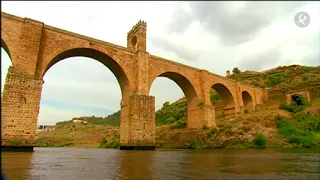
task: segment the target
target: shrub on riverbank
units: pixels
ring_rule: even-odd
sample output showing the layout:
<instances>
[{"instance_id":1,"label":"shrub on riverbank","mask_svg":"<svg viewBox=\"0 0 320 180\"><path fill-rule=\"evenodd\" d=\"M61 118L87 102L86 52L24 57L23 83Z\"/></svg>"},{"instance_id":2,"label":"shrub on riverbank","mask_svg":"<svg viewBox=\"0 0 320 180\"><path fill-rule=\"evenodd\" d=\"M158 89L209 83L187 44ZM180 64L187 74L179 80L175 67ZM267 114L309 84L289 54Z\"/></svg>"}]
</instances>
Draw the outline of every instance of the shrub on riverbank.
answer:
<instances>
[{"instance_id":1,"label":"shrub on riverbank","mask_svg":"<svg viewBox=\"0 0 320 180\"><path fill-rule=\"evenodd\" d=\"M263 134L260 134L256 135L253 141L253 142L257 148L265 148L267 144L267 142L266 138Z\"/></svg>"},{"instance_id":2,"label":"shrub on riverbank","mask_svg":"<svg viewBox=\"0 0 320 180\"><path fill-rule=\"evenodd\" d=\"M120 146L120 136L118 132L114 132L112 137L108 138L110 139L108 141L106 137L103 137L100 142L100 146L98 147L103 148L119 148Z\"/></svg>"},{"instance_id":3,"label":"shrub on riverbank","mask_svg":"<svg viewBox=\"0 0 320 180\"><path fill-rule=\"evenodd\" d=\"M195 140L191 140L186 143L186 147L189 149L198 149L202 147L196 142L198 141Z\"/></svg>"},{"instance_id":4,"label":"shrub on riverbank","mask_svg":"<svg viewBox=\"0 0 320 180\"><path fill-rule=\"evenodd\" d=\"M293 120L287 120L283 118L279 117L277 117L277 125L279 134L283 136L289 143L295 145L299 147L314 147L318 145L320 145L320 114L313 115L309 113L308 113L304 115L300 114L295 116Z\"/></svg>"}]
</instances>

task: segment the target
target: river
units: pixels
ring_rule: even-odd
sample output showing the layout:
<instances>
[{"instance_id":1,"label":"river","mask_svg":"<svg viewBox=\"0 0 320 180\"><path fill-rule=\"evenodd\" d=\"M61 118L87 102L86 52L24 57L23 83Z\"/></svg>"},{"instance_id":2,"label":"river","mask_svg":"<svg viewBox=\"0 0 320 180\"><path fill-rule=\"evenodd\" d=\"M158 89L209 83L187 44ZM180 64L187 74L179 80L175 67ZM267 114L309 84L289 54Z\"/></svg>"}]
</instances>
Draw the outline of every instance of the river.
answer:
<instances>
[{"instance_id":1,"label":"river","mask_svg":"<svg viewBox=\"0 0 320 180\"><path fill-rule=\"evenodd\" d=\"M144 151L122 151L114 149L68 148L35 148L33 153L11 152L2 152L2 167L8 180L22 180L26 179L35 180L96 180L119 179L163 179L168 180L181 179L185 180L192 179L278 179L305 179L307 180L320 179L319 169L320 171L319 149L266 149L262 150L250 149L225 149L203 150L166 150Z\"/></svg>"}]
</instances>

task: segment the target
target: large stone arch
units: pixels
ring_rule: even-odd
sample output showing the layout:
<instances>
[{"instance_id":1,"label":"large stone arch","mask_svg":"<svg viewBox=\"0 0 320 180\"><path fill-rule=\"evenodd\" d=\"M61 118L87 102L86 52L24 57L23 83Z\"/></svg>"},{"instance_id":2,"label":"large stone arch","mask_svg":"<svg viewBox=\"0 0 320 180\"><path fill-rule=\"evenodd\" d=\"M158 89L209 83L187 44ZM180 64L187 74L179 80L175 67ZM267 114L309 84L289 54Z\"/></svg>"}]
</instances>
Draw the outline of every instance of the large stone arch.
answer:
<instances>
[{"instance_id":1,"label":"large stone arch","mask_svg":"<svg viewBox=\"0 0 320 180\"><path fill-rule=\"evenodd\" d=\"M213 89L219 94L223 103L224 107L224 112L222 112L226 115L231 114L236 114L236 103L235 99L236 99L233 93L227 86L222 83L215 83L210 87Z\"/></svg>"},{"instance_id":2,"label":"large stone arch","mask_svg":"<svg viewBox=\"0 0 320 180\"><path fill-rule=\"evenodd\" d=\"M112 71L116 78L120 86L122 97L120 104L121 108L120 119L120 143L125 143L132 137L129 137L130 128L129 123L129 103L130 95L132 95L132 88L130 80L128 75L125 71L123 67L116 61L117 57L115 54L112 58L107 54L99 50L93 48L83 47L73 47L69 48L64 48L66 49L61 48L54 51L48 55L42 60L43 64L40 66L38 65L37 73L38 72L37 76L43 77L48 70L58 62L66 59L72 57L88 57L98 61L103 64Z\"/></svg>"},{"instance_id":3,"label":"large stone arch","mask_svg":"<svg viewBox=\"0 0 320 180\"><path fill-rule=\"evenodd\" d=\"M131 93L131 89L128 76L127 75L124 71L124 69L112 58L108 55L98 50L91 48L69 48L71 49L66 49L66 50L57 54L52 54L48 55L46 59L49 58L52 58L43 62L48 62L38 71L42 72L38 75L42 78L48 70L58 62L66 59L66 58L83 56L81 57L87 57L91 58L100 62L110 69L117 79L119 83L121 90L122 94L122 98L126 98L126 100Z\"/></svg>"},{"instance_id":4,"label":"large stone arch","mask_svg":"<svg viewBox=\"0 0 320 180\"><path fill-rule=\"evenodd\" d=\"M184 94L187 102L187 124L189 127L193 127L197 120L194 119L193 112L197 112L196 111L199 107L198 108L199 103L199 99L195 89L191 82L188 78L181 74L176 72L168 71L167 72L163 72L157 76L154 77L150 82L148 86L148 94L149 94L151 87L151 86L156 78L159 77L165 77L170 79L173 81L180 87Z\"/></svg>"},{"instance_id":5,"label":"large stone arch","mask_svg":"<svg viewBox=\"0 0 320 180\"><path fill-rule=\"evenodd\" d=\"M247 91L242 91L242 98L244 109L245 110L254 110L254 105L252 95Z\"/></svg>"},{"instance_id":6,"label":"large stone arch","mask_svg":"<svg viewBox=\"0 0 320 180\"><path fill-rule=\"evenodd\" d=\"M9 47L8 46L2 38L1 39L1 46L7 53L11 60L12 62L12 59Z\"/></svg>"},{"instance_id":7,"label":"large stone arch","mask_svg":"<svg viewBox=\"0 0 320 180\"><path fill-rule=\"evenodd\" d=\"M13 57L14 58L13 52L15 52L15 48L11 43L12 40L10 38L2 29L1 32L1 46L7 53L10 58L12 65L13 66L15 65L14 61Z\"/></svg>"}]
</instances>

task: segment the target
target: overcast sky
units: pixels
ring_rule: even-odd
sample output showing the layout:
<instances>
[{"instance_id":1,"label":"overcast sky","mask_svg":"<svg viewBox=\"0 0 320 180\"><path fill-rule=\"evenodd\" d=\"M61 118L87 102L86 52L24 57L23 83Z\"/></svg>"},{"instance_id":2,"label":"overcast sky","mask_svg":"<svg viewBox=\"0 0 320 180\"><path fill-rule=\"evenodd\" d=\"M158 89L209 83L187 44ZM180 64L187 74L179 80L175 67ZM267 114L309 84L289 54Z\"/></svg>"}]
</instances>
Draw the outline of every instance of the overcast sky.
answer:
<instances>
[{"instance_id":1,"label":"overcast sky","mask_svg":"<svg viewBox=\"0 0 320 180\"><path fill-rule=\"evenodd\" d=\"M1 1L2 12L37 20L49 25L123 46L126 46L126 34L139 19L147 21L147 49L149 53L202 69L206 69L217 74L224 75L226 71L238 66L240 70L250 70L261 71L281 65L297 64L315 66L320 65L320 2L241 2L237 1L227 2L136 2L79 2L33 2ZM89 58L79 57L73 57L55 64L45 75L44 79L38 124L54 124L59 121L72 119L72 117L88 115L105 116L119 110L121 96L120 87L115 77L110 70L98 62ZM156 97L156 109L160 108L165 101L173 102L184 96L180 88L170 79L162 78L157 78L152 85L150 94ZM306 11L311 17L311 23L305 28L300 28L294 24L294 15L300 11ZM2 91L8 67L11 65L11 61L5 51L1 48L1 59Z\"/></svg>"}]
</instances>

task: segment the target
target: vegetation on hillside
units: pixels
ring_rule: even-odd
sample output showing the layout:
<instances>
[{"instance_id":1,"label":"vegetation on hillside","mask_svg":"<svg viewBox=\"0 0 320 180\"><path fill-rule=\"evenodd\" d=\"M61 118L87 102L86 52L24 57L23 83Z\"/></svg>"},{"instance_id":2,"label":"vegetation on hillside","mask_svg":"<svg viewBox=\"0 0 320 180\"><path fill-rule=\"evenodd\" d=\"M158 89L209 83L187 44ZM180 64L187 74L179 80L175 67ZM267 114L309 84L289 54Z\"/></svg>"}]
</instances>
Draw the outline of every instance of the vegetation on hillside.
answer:
<instances>
[{"instance_id":1,"label":"vegetation on hillside","mask_svg":"<svg viewBox=\"0 0 320 180\"><path fill-rule=\"evenodd\" d=\"M289 105L280 104L280 108L288 111L293 114L294 118L289 120L285 118L279 116L276 118L278 130L279 134L283 136L288 142L294 146L301 147L312 147L320 145L320 113L313 115L309 112L303 113L300 112L311 106L304 97L300 95L296 95L292 103Z\"/></svg>"},{"instance_id":2,"label":"vegetation on hillside","mask_svg":"<svg viewBox=\"0 0 320 180\"><path fill-rule=\"evenodd\" d=\"M315 67L303 66L294 65L290 66L282 66L266 71L262 72L248 71L241 72L237 69L229 78L247 83L263 88L270 87L274 89L280 89L284 91L291 89L291 90L296 89L303 88L307 87L311 85L320 85L320 66Z\"/></svg>"},{"instance_id":3,"label":"vegetation on hillside","mask_svg":"<svg viewBox=\"0 0 320 180\"><path fill-rule=\"evenodd\" d=\"M282 117L278 117L277 120L277 125L279 134L283 136L287 141L289 143L293 146L296 147L314 147L320 145L320 114L313 115L309 113L306 114L302 114L296 115L295 114L294 119L286 119Z\"/></svg>"},{"instance_id":4,"label":"vegetation on hillside","mask_svg":"<svg viewBox=\"0 0 320 180\"><path fill-rule=\"evenodd\" d=\"M82 120L87 121L88 124L103 125L108 125L118 127L120 126L120 111L119 111L112 114L107 116L108 117L98 117L92 116L76 117L72 118L72 120L57 122L56 125L66 125L72 123L73 120Z\"/></svg>"}]
</instances>

